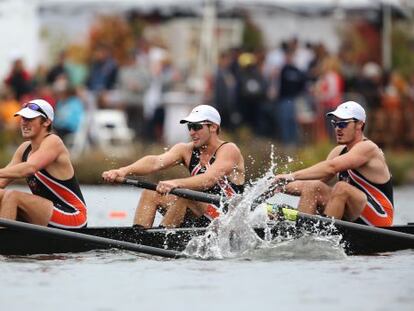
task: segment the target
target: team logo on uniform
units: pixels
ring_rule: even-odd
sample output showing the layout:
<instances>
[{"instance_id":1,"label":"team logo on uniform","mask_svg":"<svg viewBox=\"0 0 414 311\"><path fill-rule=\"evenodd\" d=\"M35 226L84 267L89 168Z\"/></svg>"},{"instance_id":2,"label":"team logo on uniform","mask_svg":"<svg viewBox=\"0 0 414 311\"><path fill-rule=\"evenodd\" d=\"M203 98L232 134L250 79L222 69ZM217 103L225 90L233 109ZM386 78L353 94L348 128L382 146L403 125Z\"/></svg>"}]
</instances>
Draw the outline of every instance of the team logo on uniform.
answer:
<instances>
[{"instance_id":1,"label":"team logo on uniform","mask_svg":"<svg viewBox=\"0 0 414 311\"><path fill-rule=\"evenodd\" d=\"M35 177L29 177L27 180L27 181L29 188L33 191L31 192L36 192L36 189L37 191L39 186L38 183Z\"/></svg>"}]
</instances>

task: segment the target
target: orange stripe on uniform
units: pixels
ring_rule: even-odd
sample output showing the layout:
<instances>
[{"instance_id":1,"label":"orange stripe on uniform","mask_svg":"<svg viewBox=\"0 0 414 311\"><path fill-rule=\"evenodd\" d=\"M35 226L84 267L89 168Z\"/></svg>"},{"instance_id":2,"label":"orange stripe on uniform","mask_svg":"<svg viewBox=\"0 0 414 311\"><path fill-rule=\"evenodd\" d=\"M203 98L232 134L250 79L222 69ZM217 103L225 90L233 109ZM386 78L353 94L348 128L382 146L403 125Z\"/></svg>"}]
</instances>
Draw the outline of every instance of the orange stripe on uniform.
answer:
<instances>
[{"instance_id":1,"label":"orange stripe on uniform","mask_svg":"<svg viewBox=\"0 0 414 311\"><path fill-rule=\"evenodd\" d=\"M87 222L87 218L86 213L81 213L83 212L78 211L74 213L66 213L62 211L56 207L55 208L54 206L52 215L49 221L50 224L57 227L64 228L79 228L85 226Z\"/></svg>"},{"instance_id":2,"label":"orange stripe on uniform","mask_svg":"<svg viewBox=\"0 0 414 311\"><path fill-rule=\"evenodd\" d=\"M56 207L53 208L52 215L48 223L56 227L65 228L79 228L85 226L87 222L87 214L86 207L83 201L74 193L69 189L63 186L39 172L38 171L35 175L38 180L43 184L66 204L72 207L77 211L73 212L65 212Z\"/></svg>"},{"instance_id":3,"label":"orange stripe on uniform","mask_svg":"<svg viewBox=\"0 0 414 311\"><path fill-rule=\"evenodd\" d=\"M350 170L348 170L350 177L360 186L365 190L367 194L373 198L382 208L385 214L381 214L376 211L374 207L369 204L367 204L361 214L362 217L373 226L391 226L393 222L393 217L394 211L393 206L389 199L378 189L365 181Z\"/></svg>"},{"instance_id":4,"label":"orange stripe on uniform","mask_svg":"<svg viewBox=\"0 0 414 311\"><path fill-rule=\"evenodd\" d=\"M56 182L44 175L39 172L38 171L35 175L43 184L57 196L62 199L65 203L86 214L86 207L82 200L74 193L72 191Z\"/></svg>"},{"instance_id":5,"label":"orange stripe on uniform","mask_svg":"<svg viewBox=\"0 0 414 311\"><path fill-rule=\"evenodd\" d=\"M378 226L385 227L392 226L393 222L393 211L390 212L392 213L386 212L386 215L382 216L377 215L379 214L373 209L373 207L368 204L366 204L366 205L362 212L360 217L365 221L371 225L374 226Z\"/></svg>"},{"instance_id":6,"label":"orange stripe on uniform","mask_svg":"<svg viewBox=\"0 0 414 311\"><path fill-rule=\"evenodd\" d=\"M214 219L219 217L220 216L220 212L215 205L208 204L205 213L204 211L204 215L210 219Z\"/></svg>"},{"instance_id":7,"label":"orange stripe on uniform","mask_svg":"<svg viewBox=\"0 0 414 311\"><path fill-rule=\"evenodd\" d=\"M236 194L236 192L228 183L223 180L220 180L218 183L220 187L224 192L226 197L229 198Z\"/></svg>"}]
</instances>

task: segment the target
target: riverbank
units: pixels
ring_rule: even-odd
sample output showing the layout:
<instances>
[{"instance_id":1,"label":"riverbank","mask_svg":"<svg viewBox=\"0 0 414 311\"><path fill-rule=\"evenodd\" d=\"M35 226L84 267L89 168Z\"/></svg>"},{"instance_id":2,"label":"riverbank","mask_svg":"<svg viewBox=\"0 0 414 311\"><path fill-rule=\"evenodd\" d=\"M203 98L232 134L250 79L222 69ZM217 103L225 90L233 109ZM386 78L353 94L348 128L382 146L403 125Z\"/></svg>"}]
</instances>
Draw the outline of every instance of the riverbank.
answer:
<instances>
[{"instance_id":1,"label":"riverbank","mask_svg":"<svg viewBox=\"0 0 414 311\"><path fill-rule=\"evenodd\" d=\"M287 149L270 140L251 136L246 136L241 139L237 137L225 137L225 140L236 142L240 148L245 158L246 166L247 180L255 179L261 176L270 168L272 161L277 164L275 169L279 172L286 172L297 169L307 167L325 159L325 158L334 145L327 143L306 146L296 149ZM168 146L157 144L146 144L138 141L132 148L133 152L128 155L120 156L116 156L104 153L98 150L88 150L81 156L74 161L75 168L79 181L83 184L102 184L101 175L103 171L129 164L146 155L153 154L158 154L172 146ZM384 150L386 157L396 185L414 184L414 150ZM184 167L176 167L150 176L146 179L152 181L163 179L175 178L189 175ZM0 164L2 168L8 163L14 150L13 148L3 148L0 152Z\"/></svg>"}]
</instances>

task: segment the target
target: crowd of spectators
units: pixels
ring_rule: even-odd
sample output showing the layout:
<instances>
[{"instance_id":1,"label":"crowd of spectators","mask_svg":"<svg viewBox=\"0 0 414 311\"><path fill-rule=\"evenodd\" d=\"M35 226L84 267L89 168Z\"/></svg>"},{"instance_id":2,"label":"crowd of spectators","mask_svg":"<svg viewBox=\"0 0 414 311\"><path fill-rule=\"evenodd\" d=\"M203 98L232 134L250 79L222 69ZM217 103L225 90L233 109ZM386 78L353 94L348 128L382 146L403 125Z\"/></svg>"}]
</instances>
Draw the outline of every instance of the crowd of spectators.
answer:
<instances>
[{"instance_id":1,"label":"crowd of spectators","mask_svg":"<svg viewBox=\"0 0 414 311\"><path fill-rule=\"evenodd\" d=\"M414 72L410 79L406 79L396 71L385 72L376 62L368 62L358 65L349 61L346 53L331 54L321 43L313 44L299 42L296 38L292 38L274 49L261 53L250 53L235 49L221 54L214 80L213 101L223 116L223 126L232 129L246 124L257 134L275 139L285 146L291 147L333 139L334 132L325 116L327 112L334 110L339 103L348 100L355 100L366 108L368 116L366 135L383 147L398 148L414 147Z\"/></svg>"},{"instance_id":2,"label":"crowd of spectators","mask_svg":"<svg viewBox=\"0 0 414 311\"><path fill-rule=\"evenodd\" d=\"M18 128L18 119L13 118L14 112L24 103L34 98L42 98L48 101L54 106L55 112L54 130L63 138L75 133L81 128L87 114L92 114L99 109L117 109L125 111L130 126L138 136L151 141L162 141L162 129L164 118L162 103L162 95L171 88L179 79L178 71L173 68L168 53L166 49L142 44L138 44L136 50L132 51L125 62L121 64L113 58L111 47L104 45L99 45L92 52L91 60L85 65L73 62L65 51L61 52L54 63L50 67L40 66L33 72L29 72L25 66L22 58L16 55L13 60L9 71L0 90L1 94L0 105L0 129L14 131ZM93 141L93 135L89 138Z\"/></svg>"},{"instance_id":3,"label":"crowd of spectators","mask_svg":"<svg viewBox=\"0 0 414 311\"><path fill-rule=\"evenodd\" d=\"M372 61L358 66L348 62L345 56L330 54L321 43L303 43L294 38L279 44L277 48L254 53L235 48L220 54L217 67L212 76L204 98L206 103L216 106L222 115L222 126L229 131L235 131L242 127L247 127L255 134L276 140L288 148L332 139L333 132L324 115L345 100L356 100L366 108L368 113L367 135L383 147L412 147L414 143L414 72L410 80L405 79L395 71L384 72L380 66ZM115 60L108 46L100 45L94 49L89 64L81 65L73 62L64 50L50 67L40 66L32 73L27 70L21 57L16 56L1 88L0 111L0 127L4 130L17 131L18 124L13 116L21 104L33 98L44 98L54 105L56 114L55 129L63 138L74 133L81 127L85 115L96 109L121 109L125 111L130 125L141 139L162 142L164 116L163 95L178 85L186 85L186 76L175 67L167 49L150 45L141 39L122 64Z\"/></svg>"}]
</instances>

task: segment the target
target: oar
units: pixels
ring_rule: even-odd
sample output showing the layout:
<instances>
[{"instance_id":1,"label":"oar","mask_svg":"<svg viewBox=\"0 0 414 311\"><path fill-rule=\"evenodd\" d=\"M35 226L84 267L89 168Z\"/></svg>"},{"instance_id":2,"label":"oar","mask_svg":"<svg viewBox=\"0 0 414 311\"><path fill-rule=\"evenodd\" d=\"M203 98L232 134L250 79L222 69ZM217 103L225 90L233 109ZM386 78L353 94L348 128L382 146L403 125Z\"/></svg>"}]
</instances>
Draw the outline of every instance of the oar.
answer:
<instances>
[{"instance_id":1,"label":"oar","mask_svg":"<svg viewBox=\"0 0 414 311\"><path fill-rule=\"evenodd\" d=\"M224 198L218 195L197 191L194 190L177 188L178 189L172 189L170 193L180 197L188 199L207 203L211 203L218 206L220 205ZM117 182L123 184L155 191L157 189L157 185L153 183L147 181L128 178L117 178ZM267 190L253 200L251 208L252 211L258 206L269 198L270 198L276 194L282 185L277 184L273 185Z\"/></svg>"},{"instance_id":2,"label":"oar","mask_svg":"<svg viewBox=\"0 0 414 311\"><path fill-rule=\"evenodd\" d=\"M342 220L316 215L306 214L294 209L276 205L272 204L267 204L268 211L271 211L283 219L296 222L302 220L308 220L314 222L318 222L326 224L334 224L335 226L339 226L343 228L358 230L361 232L365 232L386 235L391 236L410 241L414 243L414 235L402 232L395 231L387 229L360 224Z\"/></svg>"},{"instance_id":3,"label":"oar","mask_svg":"<svg viewBox=\"0 0 414 311\"><path fill-rule=\"evenodd\" d=\"M187 189L175 188L169 193L180 197L189 199L202 202L215 204L215 205L219 206L222 199L220 196L192 190ZM157 187L156 184L145 181L138 180L126 178L118 178L117 181L124 184L131 185L137 187L155 191Z\"/></svg>"},{"instance_id":4,"label":"oar","mask_svg":"<svg viewBox=\"0 0 414 311\"><path fill-rule=\"evenodd\" d=\"M268 199L272 197L277 193L281 191L282 187L286 184L280 184L277 183L273 184L266 190L261 194L253 200L251 207L251 211L255 210L257 206L258 206L264 202Z\"/></svg>"},{"instance_id":5,"label":"oar","mask_svg":"<svg viewBox=\"0 0 414 311\"><path fill-rule=\"evenodd\" d=\"M177 196L193 200L207 203L211 203L215 205L219 206L221 202L226 201L226 199L218 195L210 194L198 191L188 189L176 188L178 189L173 189L170 193ZM156 191L157 185L153 183L145 181L126 178L118 178L117 182L124 184L131 185L136 187ZM282 185L274 184L270 188L253 200L251 210L253 210L259 205L267 199L273 196Z\"/></svg>"},{"instance_id":6,"label":"oar","mask_svg":"<svg viewBox=\"0 0 414 311\"><path fill-rule=\"evenodd\" d=\"M158 248L122 241L79 233L60 229L41 226L17 221L0 218L0 226L14 229L21 230L52 237L61 237L78 240L85 242L104 246L110 248L115 248L132 251L140 253L169 258L184 258L186 256L176 251L170 250L166 250Z\"/></svg>"}]
</instances>

